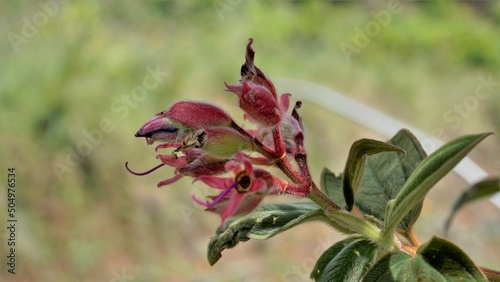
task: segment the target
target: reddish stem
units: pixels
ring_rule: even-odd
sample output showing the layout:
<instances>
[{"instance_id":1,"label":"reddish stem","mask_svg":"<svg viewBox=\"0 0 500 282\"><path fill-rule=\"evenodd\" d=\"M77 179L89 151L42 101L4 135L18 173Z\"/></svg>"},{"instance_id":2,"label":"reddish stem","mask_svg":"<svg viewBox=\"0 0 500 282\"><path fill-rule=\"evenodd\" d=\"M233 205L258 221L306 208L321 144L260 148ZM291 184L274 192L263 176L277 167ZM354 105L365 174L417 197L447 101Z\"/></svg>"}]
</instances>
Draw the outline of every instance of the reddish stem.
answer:
<instances>
[{"instance_id":1,"label":"reddish stem","mask_svg":"<svg viewBox=\"0 0 500 282\"><path fill-rule=\"evenodd\" d=\"M275 151L275 155L279 157L280 159L285 153L285 151L284 144L281 131L279 125L278 125L274 127L272 131L274 143Z\"/></svg>"},{"instance_id":2,"label":"reddish stem","mask_svg":"<svg viewBox=\"0 0 500 282\"><path fill-rule=\"evenodd\" d=\"M237 131L243 135L248 137L253 142L256 147L257 151L276 164L276 166L286 174L293 182L298 183L307 183L307 181L295 170L286 157L283 151L283 153L279 155L267 147L258 140L251 135L237 124L233 120L230 126ZM285 146L281 145L282 149Z\"/></svg>"}]
</instances>

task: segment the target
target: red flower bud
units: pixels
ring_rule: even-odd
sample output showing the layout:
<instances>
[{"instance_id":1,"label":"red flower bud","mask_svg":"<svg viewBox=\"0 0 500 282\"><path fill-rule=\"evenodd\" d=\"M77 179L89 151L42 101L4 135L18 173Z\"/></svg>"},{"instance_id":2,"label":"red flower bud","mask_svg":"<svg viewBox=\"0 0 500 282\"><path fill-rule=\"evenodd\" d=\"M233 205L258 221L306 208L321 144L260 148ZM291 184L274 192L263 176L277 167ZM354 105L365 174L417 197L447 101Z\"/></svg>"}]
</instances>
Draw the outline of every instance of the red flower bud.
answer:
<instances>
[{"instance_id":1,"label":"red flower bud","mask_svg":"<svg viewBox=\"0 0 500 282\"><path fill-rule=\"evenodd\" d=\"M240 72L242 81L252 82L258 85L261 85L265 87L270 91L276 101L277 97L275 88L272 82L266 76L254 63L255 52L251 46L253 42L253 38L250 38L247 44L245 58L245 62L242 66Z\"/></svg>"},{"instance_id":2,"label":"red flower bud","mask_svg":"<svg viewBox=\"0 0 500 282\"><path fill-rule=\"evenodd\" d=\"M277 101L266 87L249 82L244 81L239 85L232 85L226 84L227 90L238 95L240 108L255 122L265 127L271 127L276 125L281 121L282 115Z\"/></svg>"},{"instance_id":3,"label":"red flower bud","mask_svg":"<svg viewBox=\"0 0 500 282\"><path fill-rule=\"evenodd\" d=\"M217 126L229 126L232 121L231 117L222 109L209 103L194 101L181 101L173 104L169 109L158 114L159 115L167 117L178 122L187 127L195 129Z\"/></svg>"}]
</instances>

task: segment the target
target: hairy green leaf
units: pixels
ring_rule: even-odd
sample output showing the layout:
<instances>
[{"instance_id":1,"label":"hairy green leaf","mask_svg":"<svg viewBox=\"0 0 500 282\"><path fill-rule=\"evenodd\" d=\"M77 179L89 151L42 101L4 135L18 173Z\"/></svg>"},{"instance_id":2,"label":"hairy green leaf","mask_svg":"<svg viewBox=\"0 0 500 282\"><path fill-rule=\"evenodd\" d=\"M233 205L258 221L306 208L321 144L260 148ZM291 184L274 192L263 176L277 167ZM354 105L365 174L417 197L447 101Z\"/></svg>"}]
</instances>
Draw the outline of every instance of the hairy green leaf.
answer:
<instances>
[{"instance_id":1,"label":"hairy green leaf","mask_svg":"<svg viewBox=\"0 0 500 282\"><path fill-rule=\"evenodd\" d=\"M417 251L418 255L425 259L426 263L435 269L444 277L446 281L487 281L485 276L468 256L459 247L444 239L434 236L430 241L422 245Z\"/></svg>"},{"instance_id":2,"label":"hairy green leaf","mask_svg":"<svg viewBox=\"0 0 500 282\"><path fill-rule=\"evenodd\" d=\"M409 212L416 206L420 206L427 192L463 158L482 140L492 133L485 133L481 134L464 136L456 139L442 146L422 162L420 164L410 176L395 199L393 206L388 212L388 216L385 220L385 236L392 236L393 231Z\"/></svg>"},{"instance_id":3,"label":"hairy green leaf","mask_svg":"<svg viewBox=\"0 0 500 282\"><path fill-rule=\"evenodd\" d=\"M433 237L430 241L422 245L417 251L415 257L400 251L393 252L385 256L376 263L372 267L363 278L363 282L386 281L480 281L487 281L485 276L466 254L459 248L447 240L437 237Z\"/></svg>"},{"instance_id":4,"label":"hairy green leaf","mask_svg":"<svg viewBox=\"0 0 500 282\"><path fill-rule=\"evenodd\" d=\"M367 156L383 152L395 151L396 152L405 153L404 150L396 146L380 141L369 139L362 139L353 143L350 149L342 179L343 191L346 204L346 210L351 211L354 204L354 198L359 188L361 182L364 169L365 160Z\"/></svg>"},{"instance_id":5,"label":"hairy green leaf","mask_svg":"<svg viewBox=\"0 0 500 282\"><path fill-rule=\"evenodd\" d=\"M321 175L321 179L320 183L321 188L329 198L342 207L346 206L345 200L343 195L342 180L342 175L337 176L327 168L324 168Z\"/></svg>"},{"instance_id":6,"label":"hairy green leaf","mask_svg":"<svg viewBox=\"0 0 500 282\"><path fill-rule=\"evenodd\" d=\"M323 273L324 269L333 258L344 248L349 244L363 237L359 236L352 236L348 238L340 241L336 243L326 250L321 256L316 263L311 273L310 278L314 280L318 280Z\"/></svg>"},{"instance_id":7,"label":"hairy green leaf","mask_svg":"<svg viewBox=\"0 0 500 282\"><path fill-rule=\"evenodd\" d=\"M207 256L208 260L211 265L215 264L221 257L221 252L225 249L231 248L235 246L240 242L246 241L250 239L265 240L302 223L317 220L329 221L322 210L314 203L297 203L293 204L269 204L260 206L256 211L248 215L226 222L227 229L223 229L219 227L215 236L209 241Z\"/></svg>"},{"instance_id":8,"label":"hairy green leaf","mask_svg":"<svg viewBox=\"0 0 500 282\"><path fill-rule=\"evenodd\" d=\"M382 258L367 272L363 278L362 282L391 281L396 281L401 268L404 264L412 259L412 257L410 254L400 251L396 251L386 255Z\"/></svg>"},{"instance_id":9,"label":"hairy green leaf","mask_svg":"<svg viewBox=\"0 0 500 282\"><path fill-rule=\"evenodd\" d=\"M366 157L363 175L360 186L355 199L355 205L362 213L371 215L383 222L387 204L390 200L395 198L411 174L426 156L425 152L417 139L407 129L401 129L388 143L396 146L404 150L407 154L403 154L396 152L386 152L382 154L373 155ZM409 229L417 219L420 213L422 203L415 206L401 222L399 227L405 230Z\"/></svg>"},{"instance_id":10,"label":"hairy green leaf","mask_svg":"<svg viewBox=\"0 0 500 282\"><path fill-rule=\"evenodd\" d=\"M341 244L333 250L329 249L331 251L330 255L339 249L331 258L327 265L322 268L317 278L313 278L314 269L311 277L317 281L324 282L333 282L337 281L341 282L348 281L356 282L361 280L360 279L376 258L378 247L371 239L360 237L350 241Z\"/></svg>"},{"instance_id":11,"label":"hairy green leaf","mask_svg":"<svg viewBox=\"0 0 500 282\"><path fill-rule=\"evenodd\" d=\"M394 281L404 281L427 282L446 282L443 276L435 269L430 266L426 263L425 259L420 256L416 256L416 257L410 260L403 263L400 268L397 277Z\"/></svg>"},{"instance_id":12,"label":"hairy green leaf","mask_svg":"<svg viewBox=\"0 0 500 282\"><path fill-rule=\"evenodd\" d=\"M453 218L456 212L467 203L490 195L500 191L500 178L494 178L492 179L487 179L479 182L473 185L468 189L464 191L455 203L449 216L445 224L445 235L448 231Z\"/></svg>"}]
</instances>

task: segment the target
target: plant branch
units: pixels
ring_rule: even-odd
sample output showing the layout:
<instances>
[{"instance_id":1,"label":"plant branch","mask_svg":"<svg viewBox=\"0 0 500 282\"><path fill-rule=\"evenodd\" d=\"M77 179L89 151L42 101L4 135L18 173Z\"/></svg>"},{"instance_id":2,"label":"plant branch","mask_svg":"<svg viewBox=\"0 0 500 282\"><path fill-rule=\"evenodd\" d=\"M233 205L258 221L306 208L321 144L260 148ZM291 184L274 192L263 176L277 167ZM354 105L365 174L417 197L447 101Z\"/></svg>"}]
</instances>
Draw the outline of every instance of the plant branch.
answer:
<instances>
[{"instance_id":1,"label":"plant branch","mask_svg":"<svg viewBox=\"0 0 500 282\"><path fill-rule=\"evenodd\" d=\"M479 267L482 272L484 273L488 280L492 282L496 282L500 281L500 271L493 270L485 267Z\"/></svg>"},{"instance_id":2,"label":"plant branch","mask_svg":"<svg viewBox=\"0 0 500 282\"><path fill-rule=\"evenodd\" d=\"M406 236L414 246L418 248L422 243L421 242L417 236L413 227L414 226L411 226L406 233Z\"/></svg>"},{"instance_id":3,"label":"plant branch","mask_svg":"<svg viewBox=\"0 0 500 282\"><path fill-rule=\"evenodd\" d=\"M317 204L326 212L333 210L339 210L342 208L339 206L329 198L323 192L318 189L314 182L312 182L309 193L308 198L315 202Z\"/></svg>"}]
</instances>

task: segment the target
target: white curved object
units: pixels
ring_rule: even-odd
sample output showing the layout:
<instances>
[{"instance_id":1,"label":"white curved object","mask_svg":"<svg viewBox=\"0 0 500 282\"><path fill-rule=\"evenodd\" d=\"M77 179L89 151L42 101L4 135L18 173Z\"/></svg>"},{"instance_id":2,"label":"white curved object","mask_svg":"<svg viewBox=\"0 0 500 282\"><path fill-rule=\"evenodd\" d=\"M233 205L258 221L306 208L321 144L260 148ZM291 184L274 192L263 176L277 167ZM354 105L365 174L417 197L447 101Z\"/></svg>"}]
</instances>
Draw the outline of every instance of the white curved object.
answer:
<instances>
[{"instance_id":1,"label":"white curved object","mask_svg":"<svg viewBox=\"0 0 500 282\"><path fill-rule=\"evenodd\" d=\"M407 128L420 140L422 144L432 144L431 148L424 148L428 155L444 144L442 142L407 124L352 99L334 90L316 83L302 80L283 78L273 79L281 91L291 93L294 97L312 102L329 110L339 114L353 121L379 133L385 137L389 138L396 134L402 128ZM470 184L475 183L484 179L489 175L467 156L454 168L455 172ZM500 191L489 199L500 209Z\"/></svg>"}]
</instances>

